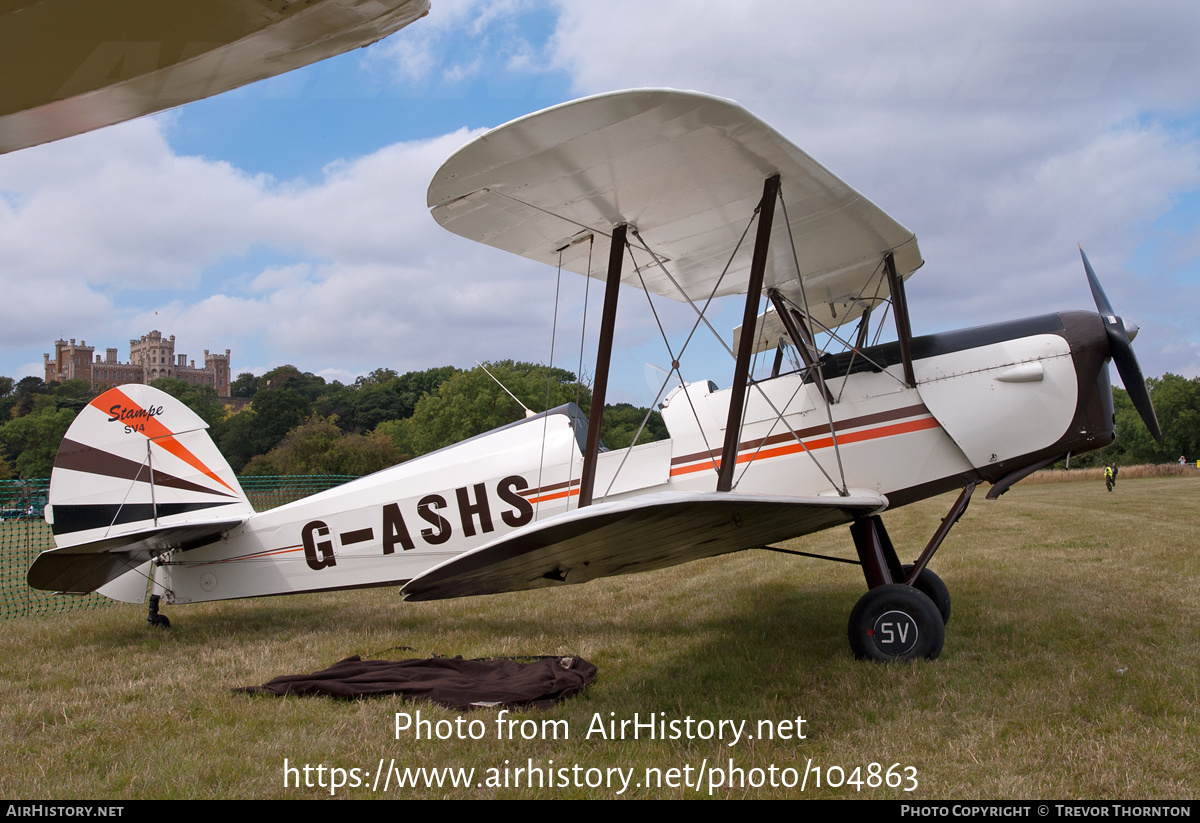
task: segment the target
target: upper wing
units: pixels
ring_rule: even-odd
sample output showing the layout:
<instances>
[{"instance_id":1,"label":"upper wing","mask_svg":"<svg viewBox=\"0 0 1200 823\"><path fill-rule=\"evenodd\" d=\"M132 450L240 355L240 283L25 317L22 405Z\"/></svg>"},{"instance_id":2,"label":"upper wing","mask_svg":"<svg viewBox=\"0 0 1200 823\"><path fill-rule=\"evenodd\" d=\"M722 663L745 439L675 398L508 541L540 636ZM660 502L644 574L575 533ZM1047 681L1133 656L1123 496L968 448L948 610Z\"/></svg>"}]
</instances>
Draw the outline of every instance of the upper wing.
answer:
<instances>
[{"instance_id":1,"label":"upper wing","mask_svg":"<svg viewBox=\"0 0 1200 823\"><path fill-rule=\"evenodd\" d=\"M609 235L614 225L628 222L666 264L679 289L644 252L632 251L648 291L678 299L697 299L746 292L752 242L745 242L719 285L718 281L762 195L764 179L779 172L787 221L777 209L764 287L777 287L803 305L798 286L802 278L811 315L827 325L862 310L862 301L878 302L888 294L879 261L892 250L901 277L910 274L923 263L913 234L762 121L732 101L692 92L659 89L613 92L557 106L498 127L464 146L443 164L428 188L428 204L437 222L456 234L553 265L560 263L571 271L603 278L606 250L590 255L586 238ZM639 274L627 265L623 282L641 288ZM794 259L788 232L797 241Z\"/></svg>"},{"instance_id":2,"label":"upper wing","mask_svg":"<svg viewBox=\"0 0 1200 823\"><path fill-rule=\"evenodd\" d=\"M55 140L197 100L373 43L428 13L429 0L308 0L295 2L263 0L205 0L201 3L172 0L105 0L99 3L76 0L6 0L0 10L0 153Z\"/></svg>"},{"instance_id":3,"label":"upper wing","mask_svg":"<svg viewBox=\"0 0 1200 823\"><path fill-rule=\"evenodd\" d=\"M426 600L531 589L563 583L579 583L602 577L663 568L697 559L755 547L836 526L887 507L886 497L861 494L854 497L783 497L729 493L680 493L667 492L583 508L535 523L443 563L414 578L401 589L406 600Z\"/></svg>"}]
</instances>

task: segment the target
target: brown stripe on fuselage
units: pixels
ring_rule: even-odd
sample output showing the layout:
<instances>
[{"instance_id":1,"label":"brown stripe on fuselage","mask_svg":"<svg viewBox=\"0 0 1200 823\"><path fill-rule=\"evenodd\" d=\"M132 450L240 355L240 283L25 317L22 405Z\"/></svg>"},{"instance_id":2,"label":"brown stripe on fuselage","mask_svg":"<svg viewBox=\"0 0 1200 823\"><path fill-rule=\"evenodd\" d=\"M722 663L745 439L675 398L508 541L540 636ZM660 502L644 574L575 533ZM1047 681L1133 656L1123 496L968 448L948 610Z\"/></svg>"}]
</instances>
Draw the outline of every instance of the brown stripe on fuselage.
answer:
<instances>
[{"instance_id":1,"label":"brown stripe on fuselage","mask_svg":"<svg viewBox=\"0 0 1200 823\"><path fill-rule=\"evenodd\" d=\"M569 486L574 486L580 484L580 479L576 478L571 480L552 484L535 488L518 491L519 496L530 497L548 492Z\"/></svg>"},{"instance_id":2,"label":"brown stripe on fuselage","mask_svg":"<svg viewBox=\"0 0 1200 823\"><path fill-rule=\"evenodd\" d=\"M919 403L908 407L869 414L836 422L836 430L840 431L930 413L924 405ZM830 426L826 423L804 429L777 434L757 440L750 440L739 443L738 451L763 448L787 441L793 441L797 438L803 439L830 433ZM719 456L719 452L703 451L673 458L671 462L672 466L704 459L709 459Z\"/></svg>"}]
</instances>

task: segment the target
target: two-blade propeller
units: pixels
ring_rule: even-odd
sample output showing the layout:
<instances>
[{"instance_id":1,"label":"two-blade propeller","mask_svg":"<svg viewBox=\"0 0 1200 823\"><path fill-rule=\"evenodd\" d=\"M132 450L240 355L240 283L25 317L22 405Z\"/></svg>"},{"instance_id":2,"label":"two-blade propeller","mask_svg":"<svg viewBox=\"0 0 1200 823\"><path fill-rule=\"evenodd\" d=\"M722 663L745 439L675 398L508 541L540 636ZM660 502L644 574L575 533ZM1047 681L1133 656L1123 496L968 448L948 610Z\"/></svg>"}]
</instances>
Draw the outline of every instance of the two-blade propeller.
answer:
<instances>
[{"instance_id":1,"label":"two-blade propeller","mask_svg":"<svg viewBox=\"0 0 1200 823\"><path fill-rule=\"evenodd\" d=\"M1145 381L1131 344L1139 329L1135 324L1127 323L1114 312L1085 253L1080 246L1080 251L1089 283L1098 311L1104 320L1111 355L1130 399L1150 432L1157 442L1161 442L1162 435Z\"/></svg>"}]
</instances>

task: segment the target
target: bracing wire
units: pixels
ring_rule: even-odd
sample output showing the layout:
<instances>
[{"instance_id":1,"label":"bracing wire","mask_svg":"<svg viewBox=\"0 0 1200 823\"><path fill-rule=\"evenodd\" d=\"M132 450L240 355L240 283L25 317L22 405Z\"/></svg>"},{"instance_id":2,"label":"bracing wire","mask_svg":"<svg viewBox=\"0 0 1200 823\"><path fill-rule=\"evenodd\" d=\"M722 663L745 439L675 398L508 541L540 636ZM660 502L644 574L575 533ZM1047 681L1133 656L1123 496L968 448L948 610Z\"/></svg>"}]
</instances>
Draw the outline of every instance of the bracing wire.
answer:
<instances>
[{"instance_id":1,"label":"bracing wire","mask_svg":"<svg viewBox=\"0 0 1200 823\"><path fill-rule=\"evenodd\" d=\"M545 407L543 413L543 432L539 456L538 475L538 489L542 486L543 478L545 447L548 429L553 373L554 353L556 341L557 319L560 297L562 266L562 255L563 249L559 249L555 296L549 362L547 368L546 395ZM534 505L534 519L536 520L539 512L541 495L537 496Z\"/></svg>"},{"instance_id":2,"label":"bracing wire","mask_svg":"<svg viewBox=\"0 0 1200 823\"><path fill-rule=\"evenodd\" d=\"M579 407L580 396L583 380L583 363L586 335L586 328L592 267L592 260L595 234L589 235L588 263L584 280L585 289L580 337L578 366L576 374L575 405ZM570 486L570 482L574 475L574 461L576 449L572 447L568 465L568 491ZM575 432L578 424L577 416L573 416L571 420L572 431ZM569 491L565 501L568 510L570 507L570 495Z\"/></svg>"},{"instance_id":3,"label":"bracing wire","mask_svg":"<svg viewBox=\"0 0 1200 823\"><path fill-rule=\"evenodd\" d=\"M650 255L658 269L666 276L698 316L680 351L681 357L702 321L731 357L735 357L733 350L713 327L706 317L707 310L729 270L735 257L759 214L757 206L744 229L702 308L697 307L695 303L669 272L658 255L649 247L635 228L633 233L640 243L642 248ZM838 488L837 484L794 431L789 428L793 436L833 487ZM783 419L783 414L758 384L751 381L751 384L779 419ZM689 394L685 389L686 395L698 428L703 434L704 430ZM705 440L714 471L720 471L710 444Z\"/></svg>"},{"instance_id":4,"label":"bracing wire","mask_svg":"<svg viewBox=\"0 0 1200 823\"><path fill-rule=\"evenodd\" d=\"M830 430L839 476L841 480L841 490L843 494L848 494L841 454L828 393L822 390L822 398L825 407L827 420ZM781 203L787 229L789 241L795 267L798 275L800 270L796 245L787 211L786 202L783 196L783 189L781 183L778 195ZM811 317L804 284L803 277L798 276L805 317ZM797 345L808 345L807 341L797 341ZM820 379L823 387L823 379L819 373L813 377ZM820 370L819 359L816 359L816 368ZM811 352L818 358L819 352Z\"/></svg>"}]
</instances>

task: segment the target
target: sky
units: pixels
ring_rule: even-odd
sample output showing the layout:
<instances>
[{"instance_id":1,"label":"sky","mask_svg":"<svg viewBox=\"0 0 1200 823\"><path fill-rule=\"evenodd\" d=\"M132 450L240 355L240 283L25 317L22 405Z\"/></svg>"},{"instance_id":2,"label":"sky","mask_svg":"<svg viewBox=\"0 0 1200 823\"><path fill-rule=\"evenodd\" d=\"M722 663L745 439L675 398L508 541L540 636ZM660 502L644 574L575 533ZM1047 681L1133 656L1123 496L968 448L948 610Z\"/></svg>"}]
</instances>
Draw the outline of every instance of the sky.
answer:
<instances>
[{"instance_id":1,"label":"sky","mask_svg":"<svg viewBox=\"0 0 1200 823\"><path fill-rule=\"evenodd\" d=\"M1077 247L1084 247L1116 311L1142 328L1135 345L1145 375L1200 375L1200 82L1200 5L1184 2L923 2L554 2L543 0L433 0L429 15L373 46L181 108L0 157L0 375L43 375L42 358L57 338L76 338L128 360L128 341L154 329L176 336L176 351L200 361L203 350L232 350L232 371L260 373L283 363L346 383L379 367L405 371L510 358L579 369L584 278L563 274L555 332L555 270L463 239L438 228L424 206L427 184L444 158L486 128L577 97L624 88L669 87L707 92L739 102L916 233L926 263L907 284L914 333L921 334L1067 309L1093 309ZM642 295L623 290L611 399L646 405L653 399L646 364L670 364ZM684 376L728 386L733 363L718 345L697 345ZM663 309L673 346L688 332L690 312L675 304ZM715 324L729 338L741 308L720 307ZM598 324L600 288L593 288L588 333ZM582 372L594 370L594 349L585 342Z\"/></svg>"}]
</instances>

